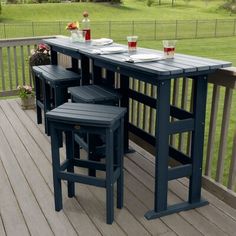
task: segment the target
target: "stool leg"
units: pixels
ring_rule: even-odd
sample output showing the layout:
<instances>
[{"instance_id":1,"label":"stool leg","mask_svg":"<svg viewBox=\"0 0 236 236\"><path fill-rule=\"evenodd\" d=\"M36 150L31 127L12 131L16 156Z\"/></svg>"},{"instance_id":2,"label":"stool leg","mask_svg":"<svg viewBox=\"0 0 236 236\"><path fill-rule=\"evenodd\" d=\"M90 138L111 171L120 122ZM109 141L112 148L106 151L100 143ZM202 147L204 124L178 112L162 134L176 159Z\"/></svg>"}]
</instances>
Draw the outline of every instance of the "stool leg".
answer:
<instances>
[{"instance_id":1,"label":"stool leg","mask_svg":"<svg viewBox=\"0 0 236 236\"><path fill-rule=\"evenodd\" d=\"M63 93L61 88L56 86L54 89L54 106L57 107L63 104ZM59 135L60 145L61 148L63 145L63 140L62 131Z\"/></svg>"},{"instance_id":2,"label":"stool leg","mask_svg":"<svg viewBox=\"0 0 236 236\"><path fill-rule=\"evenodd\" d=\"M62 195L61 180L58 176L58 172L60 171L60 160L59 147L58 132L59 131L54 128L53 124L50 124L51 134L51 143L52 159L53 175L54 193L55 210L59 212L62 208Z\"/></svg>"},{"instance_id":3,"label":"stool leg","mask_svg":"<svg viewBox=\"0 0 236 236\"><path fill-rule=\"evenodd\" d=\"M87 136L88 152L88 160L94 160L95 146L95 135L93 134L89 134L88 132ZM88 175L91 176L96 177L96 170L94 169L90 169L92 168L88 169Z\"/></svg>"},{"instance_id":4,"label":"stool leg","mask_svg":"<svg viewBox=\"0 0 236 236\"><path fill-rule=\"evenodd\" d=\"M67 170L68 172L73 173L74 173L73 156L74 158L74 136L73 132L69 131L67 131L65 132L66 140L66 157L69 162L70 162L68 167ZM68 197L72 198L73 197L75 196L75 183L71 181L68 181Z\"/></svg>"},{"instance_id":5,"label":"stool leg","mask_svg":"<svg viewBox=\"0 0 236 236\"><path fill-rule=\"evenodd\" d=\"M124 127L123 121L124 122L122 118L120 126L118 129L117 134L118 138L117 136L117 164L119 169L120 167L120 175L118 179L117 180L117 208L121 209L123 207L124 191L124 179L123 162L123 154L124 150L123 143L123 138L122 138L124 134L123 126Z\"/></svg>"},{"instance_id":6,"label":"stool leg","mask_svg":"<svg viewBox=\"0 0 236 236\"><path fill-rule=\"evenodd\" d=\"M40 107L37 103L39 101L41 101L40 83L40 78L36 76L35 77L35 88L36 98L36 102L37 118L37 124L41 124L42 122L42 111Z\"/></svg>"},{"instance_id":7,"label":"stool leg","mask_svg":"<svg viewBox=\"0 0 236 236\"><path fill-rule=\"evenodd\" d=\"M114 148L113 141L113 133L111 129L107 129L106 132L106 214L107 220L106 218L107 224L112 224L112 223L114 219L114 194L113 175L113 146Z\"/></svg>"},{"instance_id":8,"label":"stool leg","mask_svg":"<svg viewBox=\"0 0 236 236\"><path fill-rule=\"evenodd\" d=\"M44 81L43 80L43 84L44 98L44 107L45 123L45 133L49 135L50 135L50 129L47 122L46 115L45 115L47 111L50 111L51 109L51 99L50 86Z\"/></svg>"}]
</instances>

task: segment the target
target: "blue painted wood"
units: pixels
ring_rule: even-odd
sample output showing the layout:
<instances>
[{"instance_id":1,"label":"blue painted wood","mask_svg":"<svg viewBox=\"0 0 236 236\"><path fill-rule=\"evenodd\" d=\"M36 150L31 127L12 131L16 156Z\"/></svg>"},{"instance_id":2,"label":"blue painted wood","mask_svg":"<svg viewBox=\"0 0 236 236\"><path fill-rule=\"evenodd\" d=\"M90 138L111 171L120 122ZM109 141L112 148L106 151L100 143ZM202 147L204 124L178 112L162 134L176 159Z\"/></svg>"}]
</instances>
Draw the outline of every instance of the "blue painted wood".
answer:
<instances>
[{"instance_id":1,"label":"blue painted wood","mask_svg":"<svg viewBox=\"0 0 236 236\"><path fill-rule=\"evenodd\" d=\"M54 65L45 65L41 66L33 66L33 73L35 74L36 86L36 101L40 101L41 103L36 102L37 106L37 118L38 122L42 123L42 108L45 116L47 111L51 110L54 107L58 106L67 101L68 96L67 93L67 88L71 86L75 86L79 84L81 78L78 74L71 71L67 70L60 66ZM45 133L49 134L50 131L47 124L47 120L45 118ZM53 102L50 100L53 96ZM43 98L40 97L43 95Z\"/></svg>"},{"instance_id":2,"label":"blue painted wood","mask_svg":"<svg viewBox=\"0 0 236 236\"><path fill-rule=\"evenodd\" d=\"M123 121L126 110L125 108L90 104L70 103L66 103L46 113L46 116L51 130L52 162L53 167L55 208L58 211L62 209L62 203L61 180L68 180L68 196L72 198L75 194L75 182L97 186L106 188L106 213L107 217L106 221L108 224L112 224L114 217L114 183L117 182L117 207L121 208L123 205L123 190L124 186L123 179L123 148L122 144L123 140ZM81 160L74 157L74 135L75 131L88 133L88 160ZM105 164L93 161L93 157L95 149L94 134L105 135L105 146L106 150L105 155ZM67 161L60 164L59 144L60 140L58 136L62 131L64 131L66 136L66 159ZM90 171L88 176L74 173L74 166L86 168ZM97 170L101 170L106 171L105 179L96 177L95 172ZM101 124L100 120L101 117L107 121ZM91 130L93 135L90 134Z\"/></svg>"},{"instance_id":3,"label":"blue painted wood","mask_svg":"<svg viewBox=\"0 0 236 236\"><path fill-rule=\"evenodd\" d=\"M194 89L194 93L193 112L195 115L195 125L194 123L195 128L192 134L191 150L192 168L192 174L190 178L189 197L189 202L194 203L199 202L201 198L201 186L202 164L203 148L204 140L205 114L206 108L207 86L207 76L202 76L195 79Z\"/></svg>"},{"instance_id":4,"label":"blue painted wood","mask_svg":"<svg viewBox=\"0 0 236 236\"><path fill-rule=\"evenodd\" d=\"M129 109L129 98L132 98L157 110L156 117L156 133L155 137L147 133L134 125L128 123L128 114L125 118L124 146L126 150L128 146L128 131L132 132L154 146L156 151L155 176L155 191L154 210L149 211L145 218L152 219L173 213L205 205L208 202L201 200L201 171L204 125L203 117L205 108L206 84L203 80L207 75L216 71L217 69L231 66L230 62L179 54L175 54L175 58L155 62L135 63L132 64L124 61L129 55L128 53L101 55L94 54L92 50L100 48L92 46L90 43L82 44L71 44L68 39L49 39L44 41L49 44L53 50L62 52L75 58L80 58L82 65L84 60L86 65L82 73L86 77L84 84L88 84L91 77L88 66L88 61L91 59L95 68L104 68L111 71L120 73L121 77L121 92L123 96L121 104ZM197 87L195 90L194 111L192 113L170 105L170 81L182 77L192 78ZM167 184L169 179L176 178L190 175L189 202L167 207ZM169 146L169 134L182 131L193 131L191 159L185 155ZM129 76L142 81L158 86L158 96L156 100L134 91L130 91L129 86ZM170 156L183 164L176 169L168 170L168 160ZM155 50L139 48L138 53L154 53L161 56L163 52ZM101 116L96 118L100 127L104 127L105 123L109 123L110 115L105 122L101 122ZM170 125L169 121L170 116L181 120ZM72 119L77 115L71 111ZM114 46L126 47L115 43ZM88 117L85 111L83 116ZM95 73L100 73L100 69Z\"/></svg>"},{"instance_id":5,"label":"blue painted wood","mask_svg":"<svg viewBox=\"0 0 236 236\"><path fill-rule=\"evenodd\" d=\"M156 157L155 168L155 193L154 206L155 212L163 211L167 209L167 203L168 181L168 164L169 144L168 146L169 138L169 133L168 126L169 128L170 106L170 80L164 82L160 82L157 87L157 105L156 110L158 119L156 121L156 152L155 159Z\"/></svg>"},{"instance_id":6,"label":"blue painted wood","mask_svg":"<svg viewBox=\"0 0 236 236\"><path fill-rule=\"evenodd\" d=\"M74 149L73 144L74 144L73 139L74 137L72 132L71 131L67 131L65 132L66 144L66 157L70 164L69 165L67 168L67 172L74 173L74 167L73 163L70 163L73 161L74 153L73 154ZM71 198L75 196L75 185L73 181L68 181L68 197Z\"/></svg>"},{"instance_id":7,"label":"blue painted wood","mask_svg":"<svg viewBox=\"0 0 236 236\"><path fill-rule=\"evenodd\" d=\"M121 97L121 96L118 92L113 89L104 86L94 85L89 85L85 86L68 87L68 92L70 93L73 100L73 101L77 102L90 103L102 104L111 103L115 104L116 102L117 104Z\"/></svg>"}]
</instances>

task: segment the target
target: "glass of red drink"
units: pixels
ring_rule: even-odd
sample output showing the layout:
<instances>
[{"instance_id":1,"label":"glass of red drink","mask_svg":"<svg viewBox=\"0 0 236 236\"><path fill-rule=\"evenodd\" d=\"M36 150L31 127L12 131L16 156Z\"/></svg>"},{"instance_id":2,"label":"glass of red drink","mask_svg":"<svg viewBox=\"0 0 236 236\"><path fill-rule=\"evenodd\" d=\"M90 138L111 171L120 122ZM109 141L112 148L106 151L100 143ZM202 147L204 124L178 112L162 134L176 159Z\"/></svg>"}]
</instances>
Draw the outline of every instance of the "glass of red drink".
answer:
<instances>
[{"instance_id":1,"label":"glass of red drink","mask_svg":"<svg viewBox=\"0 0 236 236\"><path fill-rule=\"evenodd\" d=\"M138 50L137 49L137 42L138 36L127 36L128 46L128 51L131 52Z\"/></svg>"},{"instance_id":2,"label":"glass of red drink","mask_svg":"<svg viewBox=\"0 0 236 236\"><path fill-rule=\"evenodd\" d=\"M177 40L163 40L163 44L164 56L166 58L174 58L175 48Z\"/></svg>"}]
</instances>

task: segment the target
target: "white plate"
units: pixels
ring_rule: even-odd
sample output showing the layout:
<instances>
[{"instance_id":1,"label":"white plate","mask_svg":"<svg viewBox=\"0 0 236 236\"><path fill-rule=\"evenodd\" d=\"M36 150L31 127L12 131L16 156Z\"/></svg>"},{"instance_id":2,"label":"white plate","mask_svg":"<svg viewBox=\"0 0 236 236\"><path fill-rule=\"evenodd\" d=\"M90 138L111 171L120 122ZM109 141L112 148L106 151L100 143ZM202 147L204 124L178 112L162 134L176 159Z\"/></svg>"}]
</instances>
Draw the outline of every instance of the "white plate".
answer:
<instances>
[{"instance_id":1,"label":"white plate","mask_svg":"<svg viewBox=\"0 0 236 236\"><path fill-rule=\"evenodd\" d=\"M130 55L130 58L135 61L137 60L144 61L157 60L161 59L161 56L160 56L156 54L136 54L134 55Z\"/></svg>"},{"instance_id":2,"label":"white plate","mask_svg":"<svg viewBox=\"0 0 236 236\"><path fill-rule=\"evenodd\" d=\"M92 45L96 46L100 46L112 44L113 42L113 40L108 38L99 38L101 39L96 39L92 40Z\"/></svg>"},{"instance_id":3,"label":"white plate","mask_svg":"<svg viewBox=\"0 0 236 236\"><path fill-rule=\"evenodd\" d=\"M102 54L111 53L120 53L128 51L124 48L122 47L105 47L100 49Z\"/></svg>"}]
</instances>

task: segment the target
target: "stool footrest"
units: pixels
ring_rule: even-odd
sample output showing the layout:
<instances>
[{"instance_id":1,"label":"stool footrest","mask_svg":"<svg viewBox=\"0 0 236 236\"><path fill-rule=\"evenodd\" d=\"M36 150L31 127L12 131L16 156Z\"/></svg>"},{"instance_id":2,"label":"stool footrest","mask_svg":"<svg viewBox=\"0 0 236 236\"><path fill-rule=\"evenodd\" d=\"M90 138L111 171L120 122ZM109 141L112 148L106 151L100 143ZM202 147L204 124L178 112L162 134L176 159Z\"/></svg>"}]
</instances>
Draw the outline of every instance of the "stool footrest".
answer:
<instances>
[{"instance_id":1,"label":"stool footrest","mask_svg":"<svg viewBox=\"0 0 236 236\"><path fill-rule=\"evenodd\" d=\"M91 169L94 169L102 171L106 171L106 167L104 163L96 162L98 161L87 160L75 159L74 157L73 161L73 165L79 167Z\"/></svg>"},{"instance_id":2,"label":"stool footrest","mask_svg":"<svg viewBox=\"0 0 236 236\"><path fill-rule=\"evenodd\" d=\"M91 185L99 187L106 187L106 183L105 179L100 178L96 177L89 176L85 176L81 174L77 174L68 172L59 171L57 175L58 177L58 178L69 181L74 182L76 182Z\"/></svg>"}]
</instances>

